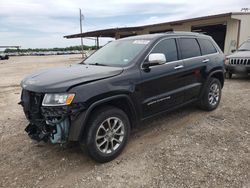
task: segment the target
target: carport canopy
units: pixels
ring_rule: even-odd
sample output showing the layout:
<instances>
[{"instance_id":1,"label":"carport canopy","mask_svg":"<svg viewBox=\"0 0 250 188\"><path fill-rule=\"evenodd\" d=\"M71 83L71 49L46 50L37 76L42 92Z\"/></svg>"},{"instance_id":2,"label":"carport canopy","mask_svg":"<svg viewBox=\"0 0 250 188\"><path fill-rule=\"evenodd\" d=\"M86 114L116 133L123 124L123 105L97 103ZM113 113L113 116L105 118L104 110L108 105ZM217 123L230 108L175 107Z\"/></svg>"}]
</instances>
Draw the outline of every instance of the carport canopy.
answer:
<instances>
[{"instance_id":1,"label":"carport canopy","mask_svg":"<svg viewBox=\"0 0 250 188\"><path fill-rule=\"evenodd\" d=\"M194 18L181 20L169 22L160 23L147 25L134 27L129 27L113 28L98 30L81 33L64 36L64 38L70 39L71 38L77 38L96 37L96 38L103 37L120 38L141 34L143 34L145 30L146 30L150 31L147 33L160 33L169 31L173 31L173 27L182 25L182 24L190 22L208 20L219 18L230 18L232 14L233 13L223 13L225 14L220 14L207 16ZM164 29L158 29L161 27L168 27Z\"/></svg>"},{"instance_id":2,"label":"carport canopy","mask_svg":"<svg viewBox=\"0 0 250 188\"><path fill-rule=\"evenodd\" d=\"M69 39L69 38L92 37L107 37L116 38L116 35L118 32L127 33L129 34L126 36L136 35L136 32L143 30L143 28L141 27L125 27L123 28L115 28L105 29L93 31L82 33L70 35L64 36L65 38Z\"/></svg>"}]
</instances>

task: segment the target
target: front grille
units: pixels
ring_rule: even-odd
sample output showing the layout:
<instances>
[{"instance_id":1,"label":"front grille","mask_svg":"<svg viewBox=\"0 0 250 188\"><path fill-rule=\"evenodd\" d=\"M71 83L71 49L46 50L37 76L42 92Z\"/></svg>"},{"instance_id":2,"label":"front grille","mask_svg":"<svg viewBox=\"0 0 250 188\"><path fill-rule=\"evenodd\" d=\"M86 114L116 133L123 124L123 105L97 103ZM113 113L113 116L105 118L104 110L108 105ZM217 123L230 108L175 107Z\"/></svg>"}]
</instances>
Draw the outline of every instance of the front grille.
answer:
<instances>
[{"instance_id":1,"label":"front grille","mask_svg":"<svg viewBox=\"0 0 250 188\"><path fill-rule=\"evenodd\" d=\"M230 64L233 65L239 65L250 66L250 59L244 58L232 58L234 59L230 59Z\"/></svg>"},{"instance_id":2,"label":"front grille","mask_svg":"<svg viewBox=\"0 0 250 188\"><path fill-rule=\"evenodd\" d=\"M39 113L40 111L40 109L42 101L42 95L37 93L31 92L30 93L30 107L31 111L35 113Z\"/></svg>"},{"instance_id":3,"label":"front grille","mask_svg":"<svg viewBox=\"0 0 250 188\"><path fill-rule=\"evenodd\" d=\"M23 90L22 92L21 99L25 114L28 119L40 119L41 117L41 107L43 96L43 94L39 93L32 92L27 90Z\"/></svg>"}]
</instances>

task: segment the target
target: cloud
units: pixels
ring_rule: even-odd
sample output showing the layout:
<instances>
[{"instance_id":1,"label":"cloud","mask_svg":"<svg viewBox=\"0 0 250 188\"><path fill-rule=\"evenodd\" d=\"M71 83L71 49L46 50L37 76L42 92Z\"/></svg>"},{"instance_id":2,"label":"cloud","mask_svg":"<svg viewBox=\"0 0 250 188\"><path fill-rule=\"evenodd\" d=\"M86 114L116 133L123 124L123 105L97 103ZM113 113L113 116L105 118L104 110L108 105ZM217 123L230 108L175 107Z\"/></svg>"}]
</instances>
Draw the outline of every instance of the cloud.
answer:
<instances>
[{"instance_id":1,"label":"cloud","mask_svg":"<svg viewBox=\"0 0 250 188\"><path fill-rule=\"evenodd\" d=\"M104 0L106 1L93 0L89 1L85 0L34 0L0 0L0 5L1 9L0 14L0 41L1 45L13 44L25 47L49 47L74 45L79 44L79 39L69 40L63 38L64 35L71 34L79 32L79 8L81 8L85 17L83 24L84 31L89 31L93 30L113 27L134 26L157 23L176 20L227 12L238 11L243 7L250 7L248 0L210 0L201 2L197 0L190 1L182 0L131 0L121 1L123 0ZM93 44L93 41L86 40L85 44Z\"/></svg>"}]
</instances>

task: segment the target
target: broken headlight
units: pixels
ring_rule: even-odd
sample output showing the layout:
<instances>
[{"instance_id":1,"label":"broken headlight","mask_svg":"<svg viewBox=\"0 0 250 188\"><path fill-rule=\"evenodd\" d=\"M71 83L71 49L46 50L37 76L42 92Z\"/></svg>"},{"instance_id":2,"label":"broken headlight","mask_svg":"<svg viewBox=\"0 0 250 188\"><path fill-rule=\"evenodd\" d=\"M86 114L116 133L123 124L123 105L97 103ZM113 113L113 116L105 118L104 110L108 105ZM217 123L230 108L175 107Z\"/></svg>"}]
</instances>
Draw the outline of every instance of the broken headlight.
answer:
<instances>
[{"instance_id":1,"label":"broken headlight","mask_svg":"<svg viewBox=\"0 0 250 188\"><path fill-rule=\"evenodd\" d=\"M74 98L75 94L61 93L58 93L54 94L45 94L42 104L42 106L55 106L70 105L72 102Z\"/></svg>"}]
</instances>

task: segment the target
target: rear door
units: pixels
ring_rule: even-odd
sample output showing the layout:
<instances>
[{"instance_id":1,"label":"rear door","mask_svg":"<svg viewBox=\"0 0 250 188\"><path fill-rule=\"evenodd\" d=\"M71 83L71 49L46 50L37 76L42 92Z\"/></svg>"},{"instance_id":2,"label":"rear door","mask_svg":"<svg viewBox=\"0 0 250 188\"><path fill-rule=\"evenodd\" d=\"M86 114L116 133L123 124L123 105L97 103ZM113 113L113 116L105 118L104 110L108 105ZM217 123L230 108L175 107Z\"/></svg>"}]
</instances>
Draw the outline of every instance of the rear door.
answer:
<instances>
[{"instance_id":1,"label":"rear door","mask_svg":"<svg viewBox=\"0 0 250 188\"><path fill-rule=\"evenodd\" d=\"M204 60L202 56L200 47L197 38L191 37L180 37L178 40L179 47L185 68L185 82L186 88L184 101L189 101L193 99L198 98L201 88L202 82L202 73L206 68L206 63L208 63L202 60Z\"/></svg>"},{"instance_id":2,"label":"rear door","mask_svg":"<svg viewBox=\"0 0 250 188\"><path fill-rule=\"evenodd\" d=\"M183 102L183 89L184 83L182 69L184 68L182 60L179 60L178 55L177 47L175 38L170 38L162 40L154 47L150 53L161 53L165 54L166 60L167 62L164 64L150 67L149 71L141 70L142 78L141 88L142 94L142 106L143 118L165 110Z\"/></svg>"}]
</instances>

